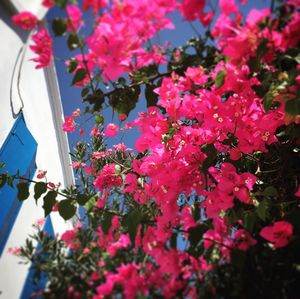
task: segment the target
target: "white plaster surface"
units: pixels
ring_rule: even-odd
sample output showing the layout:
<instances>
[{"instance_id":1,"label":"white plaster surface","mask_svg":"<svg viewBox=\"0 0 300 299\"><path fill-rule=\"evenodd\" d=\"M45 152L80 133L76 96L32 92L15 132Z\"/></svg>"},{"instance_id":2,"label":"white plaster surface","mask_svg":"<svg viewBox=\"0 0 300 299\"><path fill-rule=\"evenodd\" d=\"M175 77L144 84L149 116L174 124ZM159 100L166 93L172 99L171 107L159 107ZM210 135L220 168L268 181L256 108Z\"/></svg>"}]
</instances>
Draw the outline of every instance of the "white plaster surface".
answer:
<instances>
[{"instance_id":1,"label":"white plaster surface","mask_svg":"<svg viewBox=\"0 0 300 299\"><path fill-rule=\"evenodd\" d=\"M28 46L28 33L17 29L10 23L11 13L0 3L0 89L1 93L0 100L0 147L9 133L15 121L14 113L17 113L24 103L23 114L28 128L38 144L36 160L37 169L47 170L47 180L56 183L61 182L62 186L70 185L73 180L68 152L66 135L56 130L62 125L63 115L58 90L55 90L55 78L51 77L52 83L49 87L49 76L56 75L53 71L35 70L35 63L29 60L34 56ZM7 248L22 245L27 237L33 231L32 224L36 220L43 217L42 200L36 205L34 200L31 196L23 204L9 238L4 251L0 259L0 299L12 299L19 298L27 273L28 266L19 264L19 259L7 253ZM60 234L71 225L58 216L51 216L55 232ZM21 3L24 9L28 4L28 10L38 11L37 0L14 0L15 4ZM25 53L23 63L21 62L23 53L22 49ZM21 69L20 79L18 84L18 76Z\"/></svg>"}]
</instances>

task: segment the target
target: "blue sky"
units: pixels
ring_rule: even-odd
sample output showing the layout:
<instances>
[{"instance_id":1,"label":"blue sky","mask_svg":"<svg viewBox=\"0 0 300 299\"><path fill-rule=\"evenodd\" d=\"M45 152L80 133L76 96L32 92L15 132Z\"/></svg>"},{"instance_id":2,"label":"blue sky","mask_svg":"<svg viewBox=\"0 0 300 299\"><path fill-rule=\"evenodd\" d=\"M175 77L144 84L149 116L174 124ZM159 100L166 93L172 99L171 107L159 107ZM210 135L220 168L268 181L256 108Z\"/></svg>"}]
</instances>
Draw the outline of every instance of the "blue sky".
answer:
<instances>
[{"instance_id":1,"label":"blue sky","mask_svg":"<svg viewBox=\"0 0 300 299\"><path fill-rule=\"evenodd\" d=\"M67 74L66 68L64 62L67 58L70 58L70 52L67 47L65 37L54 38L55 55L56 59L56 69L58 77L63 106L65 115L70 115L76 108L80 108L83 111L86 104L81 104L81 96L80 94L81 88L71 87L72 75ZM190 24L188 22L184 22L178 12L170 14L176 29L174 30L165 30L160 33L160 40L162 45L168 40L172 46L179 46L185 43L189 39L196 35ZM122 141L129 147L134 148L134 141L137 137L138 133L136 129L130 131L129 130L121 140L121 133L114 139L110 138L107 140L109 145L116 144ZM244 15L253 8L261 9L266 7L270 7L271 0L261 0L259 1L249 0L248 4L241 6L241 10ZM131 121L138 116L138 111L146 111L146 104L144 99L140 98L136 108L131 113L128 120ZM49 12L47 17L49 22L49 27L51 27L51 20L58 16L65 17L64 12L57 7ZM114 121L117 124L119 124L116 114L113 120L113 114L110 108L104 111L104 116L107 122L105 123ZM72 133L68 135L70 146L71 149L81 138L78 133ZM82 29L83 33L88 33L91 27L91 16L87 15L85 18L86 27ZM203 34L203 26L197 21L192 24L200 34ZM87 131L85 138L88 138L88 134L93 123L93 119L84 125ZM73 51L74 56L77 52Z\"/></svg>"}]
</instances>

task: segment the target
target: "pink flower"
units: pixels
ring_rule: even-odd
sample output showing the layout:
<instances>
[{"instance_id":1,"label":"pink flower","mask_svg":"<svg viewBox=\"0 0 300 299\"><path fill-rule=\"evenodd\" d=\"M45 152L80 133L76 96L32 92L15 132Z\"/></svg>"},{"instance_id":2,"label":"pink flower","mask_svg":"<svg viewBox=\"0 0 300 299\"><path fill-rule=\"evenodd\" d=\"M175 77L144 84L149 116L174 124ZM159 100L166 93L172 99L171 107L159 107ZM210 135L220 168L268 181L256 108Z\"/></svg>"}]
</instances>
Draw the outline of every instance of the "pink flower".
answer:
<instances>
[{"instance_id":1,"label":"pink flower","mask_svg":"<svg viewBox=\"0 0 300 299\"><path fill-rule=\"evenodd\" d=\"M230 152L230 159L236 161L234 160L238 160L240 159L242 154L240 150L237 148L232 148Z\"/></svg>"},{"instance_id":2,"label":"pink flower","mask_svg":"<svg viewBox=\"0 0 300 299\"><path fill-rule=\"evenodd\" d=\"M45 218L39 218L41 219L37 219L33 225L33 226L41 228L43 225L44 227L45 222Z\"/></svg>"},{"instance_id":3,"label":"pink flower","mask_svg":"<svg viewBox=\"0 0 300 299\"><path fill-rule=\"evenodd\" d=\"M95 127L93 127L90 133L90 136L96 136L100 135L100 133L96 125Z\"/></svg>"},{"instance_id":4,"label":"pink flower","mask_svg":"<svg viewBox=\"0 0 300 299\"><path fill-rule=\"evenodd\" d=\"M73 167L71 168L78 169L81 167L85 167L87 165L85 163L81 162L72 162L71 166Z\"/></svg>"},{"instance_id":5,"label":"pink flower","mask_svg":"<svg viewBox=\"0 0 300 299\"><path fill-rule=\"evenodd\" d=\"M234 14L238 13L238 8L234 0L219 0L219 5L221 9L222 13L226 14L224 15Z\"/></svg>"},{"instance_id":6,"label":"pink flower","mask_svg":"<svg viewBox=\"0 0 300 299\"><path fill-rule=\"evenodd\" d=\"M99 10L103 8L108 4L108 0L83 0L83 9L86 10L90 8L93 8L93 12L95 15L98 11Z\"/></svg>"},{"instance_id":7,"label":"pink flower","mask_svg":"<svg viewBox=\"0 0 300 299\"><path fill-rule=\"evenodd\" d=\"M83 249L83 254L89 254L90 253L90 249L86 247L86 248Z\"/></svg>"},{"instance_id":8,"label":"pink flower","mask_svg":"<svg viewBox=\"0 0 300 299\"><path fill-rule=\"evenodd\" d=\"M76 110L72 112L72 116L75 117L81 116L80 115L80 110L78 107Z\"/></svg>"},{"instance_id":9,"label":"pink flower","mask_svg":"<svg viewBox=\"0 0 300 299\"><path fill-rule=\"evenodd\" d=\"M66 132L74 132L75 130L75 123L74 119L70 116L66 116L65 119L65 121L63 125L63 131Z\"/></svg>"},{"instance_id":10,"label":"pink flower","mask_svg":"<svg viewBox=\"0 0 300 299\"><path fill-rule=\"evenodd\" d=\"M107 188L111 188L115 186L121 186L122 184L122 180L120 176L116 174L116 165L114 164L109 164L105 165L98 175L95 181L94 182L95 187L99 189L101 191Z\"/></svg>"},{"instance_id":11,"label":"pink flower","mask_svg":"<svg viewBox=\"0 0 300 299\"><path fill-rule=\"evenodd\" d=\"M119 120L122 121L126 120L127 119L127 115L123 113L124 114L119 114Z\"/></svg>"},{"instance_id":12,"label":"pink flower","mask_svg":"<svg viewBox=\"0 0 300 299\"><path fill-rule=\"evenodd\" d=\"M55 4L54 0L43 0L42 5L47 8L50 8L54 6Z\"/></svg>"},{"instance_id":13,"label":"pink flower","mask_svg":"<svg viewBox=\"0 0 300 299\"><path fill-rule=\"evenodd\" d=\"M38 170L37 178L40 179L44 178L47 173L47 171L45 170Z\"/></svg>"},{"instance_id":14,"label":"pink flower","mask_svg":"<svg viewBox=\"0 0 300 299\"><path fill-rule=\"evenodd\" d=\"M21 248L19 247L9 247L7 251L9 253L17 256L21 254Z\"/></svg>"},{"instance_id":15,"label":"pink flower","mask_svg":"<svg viewBox=\"0 0 300 299\"><path fill-rule=\"evenodd\" d=\"M103 196L99 197L97 201L95 206L96 208L101 209L105 206L106 200L107 199Z\"/></svg>"},{"instance_id":16,"label":"pink flower","mask_svg":"<svg viewBox=\"0 0 300 299\"><path fill-rule=\"evenodd\" d=\"M298 197L300 197L300 185L299 185L297 190L295 194L294 195Z\"/></svg>"},{"instance_id":17,"label":"pink flower","mask_svg":"<svg viewBox=\"0 0 300 299\"><path fill-rule=\"evenodd\" d=\"M74 31L78 30L79 27L83 25L82 14L80 10L77 5L74 5L70 4L66 6L66 9L69 20L68 21L68 28L70 31Z\"/></svg>"},{"instance_id":18,"label":"pink flower","mask_svg":"<svg viewBox=\"0 0 300 299\"><path fill-rule=\"evenodd\" d=\"M260 236L274 244L274 248L284 247L288 244L291 237L293 233L293 227L289 222L285 221L277 221L271 226L264 227L260 232Z\"/></svg>"},{"instance_id":19,"label":"pink flower","mask_svg":"<svg viewBox=\"0 0 300 299\"><path fill-rule=\"evenodd\" d=\"M78 249L80 246L79 242L76 238L76 234L77 230L75 227L73 230L67 230L62 234L61 239L61 240L65 242L68 247L72 249Z\"/></svg>"},{"instance_id":20,"label":"pink flower","mask_svg":"<svg viewBox=\"0 0 300 299\"><path fill-rule=\"evenodd\" d=\"M80 136L83 136L85 132L84 129L80 128L79 131Z\"/></svg>"},{"instance_id":21,"label":"pink flower","mask_svg":"<svg viewBox=\"0 0 300 299\"><path fill-rule=\"evenodd\" d=\"M203 10L205 6L205 0L183 0L181 5L179 8L179 9L181 13L187 21L192 21L196 20L199 16L199 15Z\"/></svg>"},{"instance_id":22,"label":"pink flower","mask_svg":"<svg viewBox=\"0 0 300 299\"><path fill-rule=\"evenodd\" d=\"M105 136L110 137L115 137L118 131L118 126L113 123L109 123L107 126L106 130L105 131Z\"/></svg>"},{"instance_id":23,"label":"pink flower","mask_svg":"<svg viewBox=\"0 0 300 299\"><path fill-rule=\"evenodd\" d=\"M28 11L24 11L12 17L12 19L13 23L18 27L23 29L24 30L30 30L34 29L37 25L38 24L38 20L37 17L30 12Z\"/></svg>"},{"instance_id":24,"label":"pink flower","mask_svg":"<svg viewBox=\"0 0 300 299\"><path fill-rule=\"evenodd\" d=\"M53 182L49 182L48 181L47 186L50 190L54 190L56 186L55 185Z\"/></svg>"},{"instance_id":25,"label":"pink flower","mask_svg":"<svg viewBox=\"0 0 300 299\"><path fill-rule=\"evenodd\" d=\"M122 234L117 242L112 243L107 249L108 253L113 257L114 257L119 249L126 248L131 244L131 242L128 235Z\"/></svg>"},{"instance_id":26,"label":"pink flower","mask_svg":"<svg viewBox=\"0 0 300 299\"><path fill-rule=\"evenodd\" d=\"M42 28L37 33L32 36L32 41L35 43L29 47L34 53L38 55L36 58L32 59L33 61L38 63L38 65L34 68L38 69L49 66L51 62L51 59L53 55L53 42L49 34L46 29Z\"/></svg>"},{"instance_id":27,"label":"pink flower","mask_svg":"<svg viewBox=\"0 0 300 299\"><path fill-rule=\"evenodd\" d=\"M97 160L105 157L105 152L101 151L102 152L93 152L93 153L92 157Z\"/></svg>"},{"instance_id":28,"label":"pink flower","mask_svg":"<svg viewBox=\"0 0 300 299\"><path fill-rule=\"evenodd\" d=\"M58 210L58 202L55 202L55 203L52 209L52 212L57 212Z\"/></svg>"},{"instance_id":29,"label":"pink flower","mask_svg":"<svg viewBox=\"0 0 300 299\"><path fill-rule=\"evenodd\" d=\"M238 229L235 233L235 240L237 244L237 248L243 251L247 251L250 247L256 245L257 241L253 238L251 236L245 229Z\"/></svg>"},{"instance_id":30,"label":"pink flower","mask_svg":"<svg viewBox=\"0 0 300 299\"><path fill-rule=\"evenodd\" d=\"M124 143L119 143L119 144L112 146L114 147L116 151L122 152L126 152L124 151L129 150L125 145Z\"/></svg>"}]
</instances>

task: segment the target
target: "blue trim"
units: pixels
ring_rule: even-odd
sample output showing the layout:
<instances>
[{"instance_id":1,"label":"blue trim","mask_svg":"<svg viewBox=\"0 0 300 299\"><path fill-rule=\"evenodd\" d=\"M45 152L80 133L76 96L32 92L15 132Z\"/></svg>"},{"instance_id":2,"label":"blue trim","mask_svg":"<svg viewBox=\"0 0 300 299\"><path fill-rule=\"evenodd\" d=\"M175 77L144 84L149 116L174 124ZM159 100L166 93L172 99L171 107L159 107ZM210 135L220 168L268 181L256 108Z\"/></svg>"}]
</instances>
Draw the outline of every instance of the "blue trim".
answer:
<instances>
[{"instance_id":1,"label":"blue trim","mask_svg":"<svg viewBox=\"0 0 300 299\"><path fill-rule=\"evenodd\" d=\"M32 294L37 291L45 289L47 282L46 275L42 271L42 273L41 277L37 284L34 284L34 276L35 272L31 265L29 269L29 271L21 294L20 299L27 299L31 298ZM45 232L50 236L54 237L54 231L50 216L48 216L45 224L43 230ZM38 250L41 248L41 244L38 244L36 250ZM38 296L34 298L42 298Z\"/></svg>"},{"instance_id":2,"label":"blue trim","mask_svg":"<svg viewBox=\"0 0 300 299\"><path fill-rule=\"evenodd\" d=\"M21 113L15 123L11 131L0 149L0 162L5 162L5 167L1 169L1 173L6 172L10 175L14 174L19 170L20 176L24 175L28 178L33 178L36 168L35 160L37 148L37 143L26 126L23 115ZM12 188L6 184L4 187L0 189L0 257L2 254L6 243L14 224L22 204L23 203L17 200L17 188Z\"/></svg>"}]
</instances>

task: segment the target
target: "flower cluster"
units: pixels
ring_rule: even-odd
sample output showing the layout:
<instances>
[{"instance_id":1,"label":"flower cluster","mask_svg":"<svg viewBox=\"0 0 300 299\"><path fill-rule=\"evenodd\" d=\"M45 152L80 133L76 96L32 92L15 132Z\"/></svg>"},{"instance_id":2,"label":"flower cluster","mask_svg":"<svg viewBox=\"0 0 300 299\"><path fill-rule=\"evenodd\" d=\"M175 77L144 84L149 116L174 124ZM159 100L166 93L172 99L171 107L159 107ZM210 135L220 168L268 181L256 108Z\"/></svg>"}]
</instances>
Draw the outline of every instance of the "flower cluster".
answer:
<instances>
[{"instance_id":1,"label":"flower cluster","mask_svg":"<svg viewBox=\"0 0 300 299\"><path fill-rule=\"evenodd\" d=\"M73 169L81 176L82 184L68 190L66 197L74 214L76 205L84 205L90 223L67 231L60 237L64 245L71 250L70 259L83 260L90 266L69 290L68 296L93 298L98 299L121 294L126 298L146 297L151 298L198 298L205 294L209 297L236 298L243 296L243 287L249 291L247 298L254 298L256 294L278 298L278 294L297 294L296 270L287 271L300 258L297 247L299 224L299 176L299 80L300 2L289 0L275 13L268 9L252 9L244 19L237 1L218 0L218 14L204 1L187 0L177 1L154 0L94 1L85 0L82 6L84 10L91 9L96 19L92 32L86 39L81 52L68 61L68 69L75 73L73 84L84 87L82 93L83 101L91 103L96 122L90 133L92 143L79 142L74 151ZM205 37L213 39L215 46L200 39L189 40L196 54L190 54L184 47L172 50L156 45L146 48L145 43L150 40L162 29L173 28L173 23L167 15L177 9L186 21L198 20L205 26L211 25ZM126 120L128 113L138 100L141 91L145 91L148 109L123 126L110 123L104 128L101 110L105 100L119 113L120 123ZM123 131L134 127L141 133L135 141L135 152L120 143L108 150L104 145L105 137L116 137L119 129ZM66 7L70 37L74 36L84 24L80 7L69 3ZM41 46L32 49L40 55L38 68L48 63L41 56L50 49L40 44L45 30L32 37ZM66 116L63 131L75 132L75 117L81 117L78 110L71 116ZM274 279L274 292L260 290L268 274ZM245 265L259 286L247 289L248 276L240 269ZM235 284L236 288L224 293L226 283ZM101 90L118 77L106 94ZM58 212L68 218L62 205L58 203ZM49 283L49 289L61 291L57 285ZM167 64L167 72L161 72L161 64ZM89 291L83 292L85 282ZM118 78L128 71L126 78ZM237 281L243 280L242 287Z\"/></svg>"},{"instance_id":2,"label":"flower cluster","mask_svg":"<svg viewBox=\"0 0 300 299\"><path fill-rule=\"evenodd\" d=\"M31 38L34 43L34 44L30 46L30 48L36 55L37 53L37 57L32 59L33 61L37 63L36 67L34 68L38 69L50 66L52 57L53 55L53 42L51 37L46 29L42 28L38 32L34 34Z\"/></svg>"}]
</instances>

